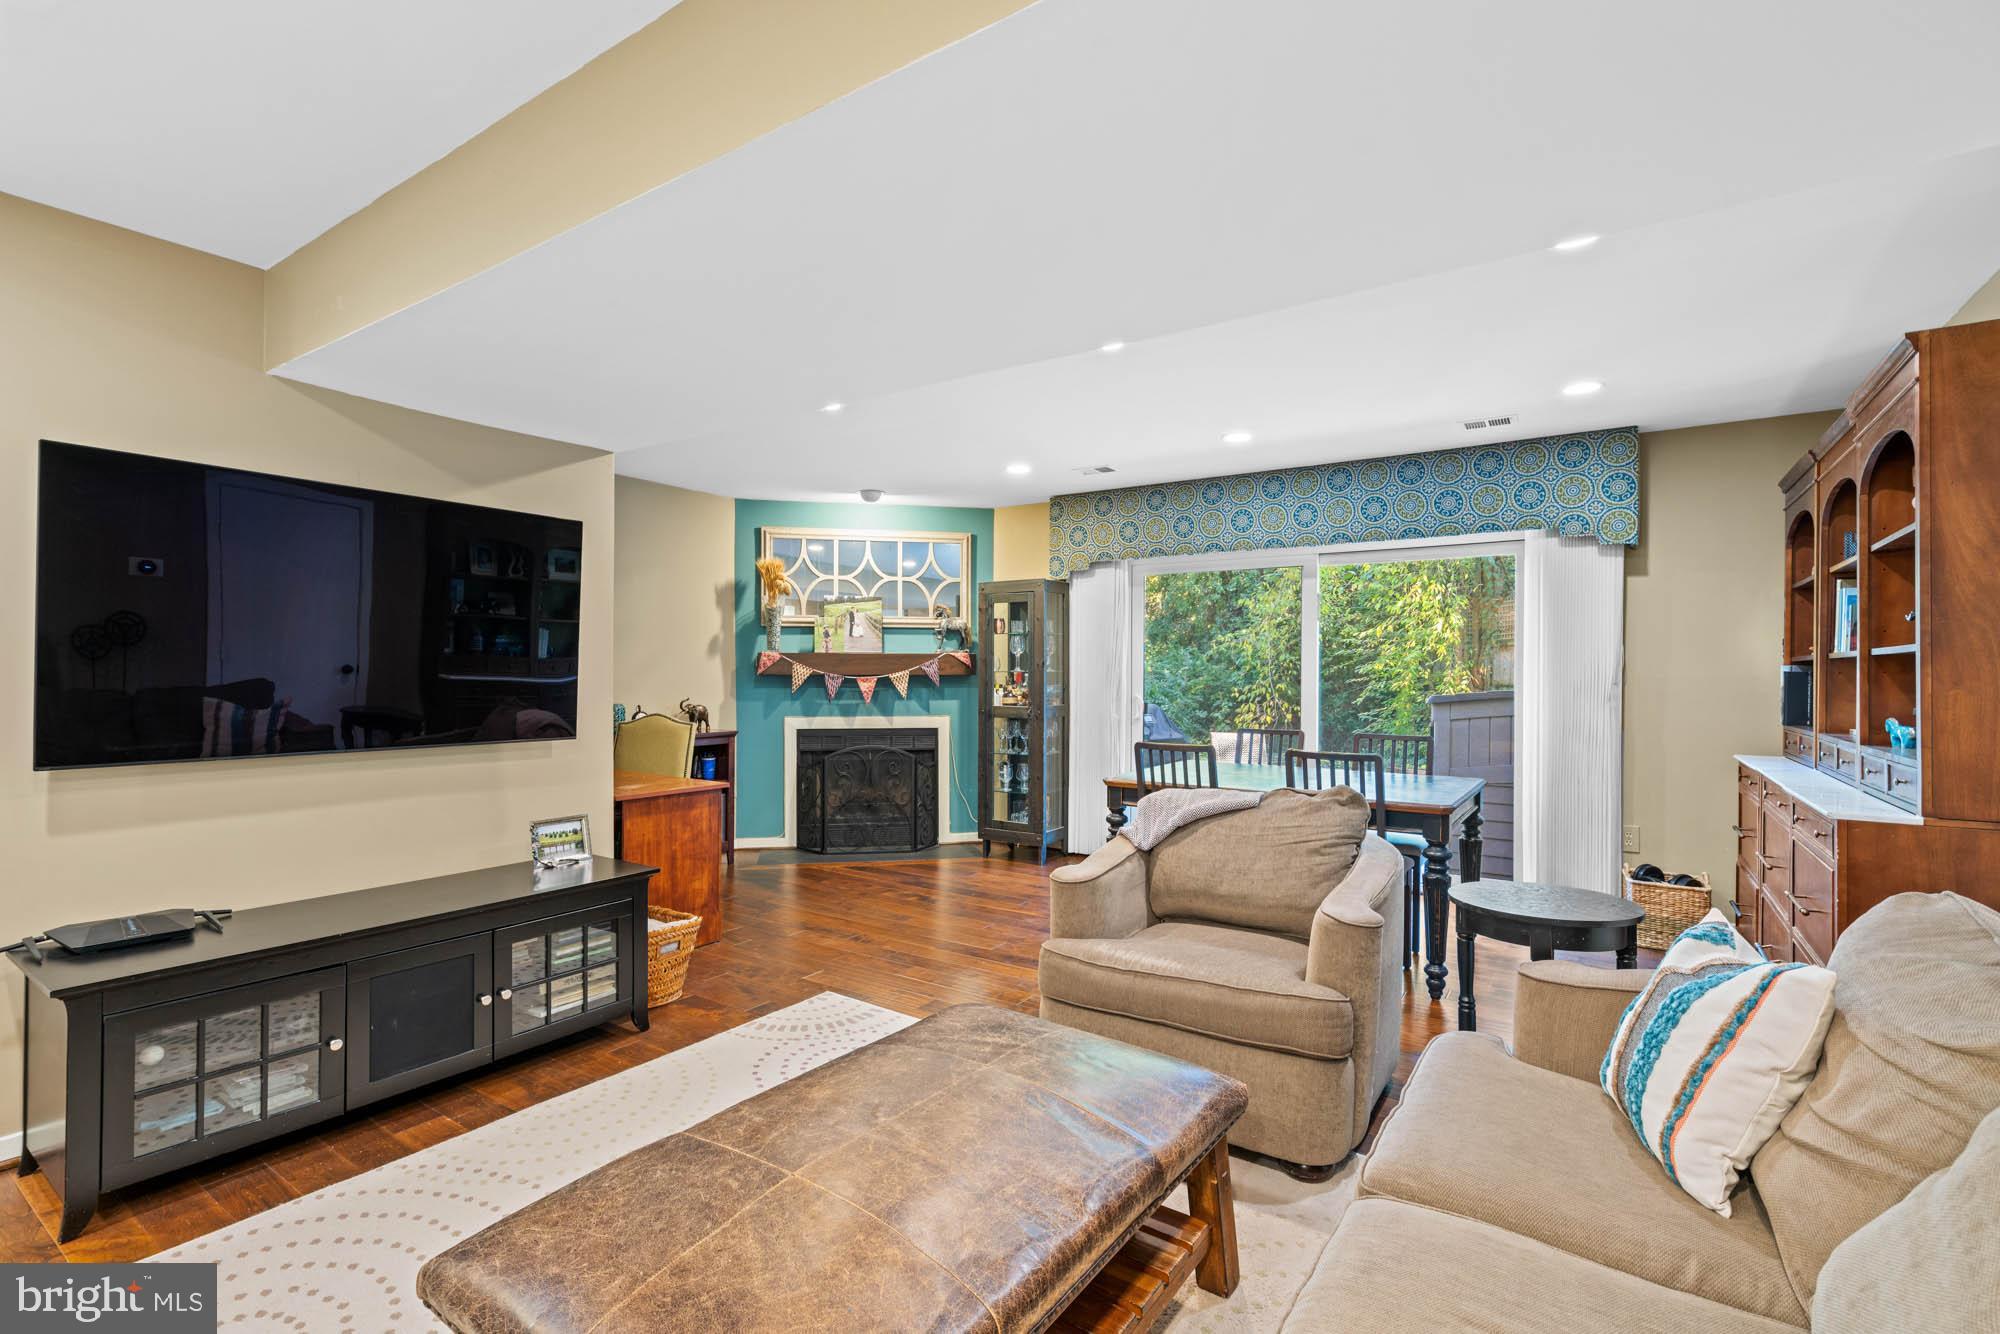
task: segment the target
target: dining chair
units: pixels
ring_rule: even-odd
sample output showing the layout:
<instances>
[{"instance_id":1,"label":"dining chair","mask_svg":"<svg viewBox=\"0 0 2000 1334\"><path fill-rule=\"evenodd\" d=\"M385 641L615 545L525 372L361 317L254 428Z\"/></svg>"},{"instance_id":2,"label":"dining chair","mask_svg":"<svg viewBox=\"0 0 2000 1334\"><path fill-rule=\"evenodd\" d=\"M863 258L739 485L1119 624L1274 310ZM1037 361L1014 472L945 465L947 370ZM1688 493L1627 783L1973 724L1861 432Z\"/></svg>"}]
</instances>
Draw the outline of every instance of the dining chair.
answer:
<instances>
[{"instance_id":1,"label":"dining chair","mask_svg":"<svg viewBox=\"0 0 2000 1334\"><path fill-rule=\"evenodd\" d=\"M1219 787L1215 748L1209 744L1150 742L1135 742L1135 781L1140 796L1165 788Z\"/></svg>"},{"instance_id":2,"label":"dining chair","mask_svg":"<svg viewBox=\"0 0 2000 1334\"><path fill-rule=\"evenodd\" d=\"M1304 735L1302 730L1287 728L1246 728L1236 732L1234 762L1240 765L1280 765L1291 751L1303 747Z\"/></svg>"},{"instance_id":3,"label":"dining chair","mask_svg":"<svg viewBox=\"0 0 2000 1334\"><path fill-rule=\"evenodd\" d=\"M1354 789L1370 801L1375 832L1394 845L1393 833L1387 827L1384 764L1379 752L1328 752L1291 749L1284 752L1285 787L1313 792L1340 785ZM1411 863L1406 856L1404 868L1405 910L1405 968L1413 963L1418 947L1419 882L1412 874Z\"/></svg>"},{"instance_id":4,"label":"dining chair","mask_svg":"<svg viewBox=\"0 0 2000 1334\"><path fill-rule=\"evenodd\" d=\"M1383 757L1385 772L1427 776L1433 775L1432 738L1430 734L1403 734L1376 732L1355 732L1352 738L1352 748L1358 752L1374 753Z\"/></svg>"},{"instance_id":5,"label":"dining chair","mask_svg":"<svg viewBox=\"0 0 2000 1334\"><path fill-rule=\"evenodd\" d=\"M684 777L690 776L695 729L691 723L659 714L646 714L617 726L614 742L614 768L618 770Z\"/></svg>"},{"instance_id":6,"label":"dining chair","mask_svg":"<svg viewBox=\"0 0 2000 1334\"><path fill-rule=\"evenodd\" d=\"M1431 734L1402 734L1378 732L1355 732L1351 742L1355 751L1378 754L1382 757L1385 773L1422 777L1433 777L1432 740ZM1420 892L1426 839L1418 832L1398 829L1389 832L1387 839L1405 858L1406 884L1412 887L1412 893Z\"/></svg>"}]
</instances>

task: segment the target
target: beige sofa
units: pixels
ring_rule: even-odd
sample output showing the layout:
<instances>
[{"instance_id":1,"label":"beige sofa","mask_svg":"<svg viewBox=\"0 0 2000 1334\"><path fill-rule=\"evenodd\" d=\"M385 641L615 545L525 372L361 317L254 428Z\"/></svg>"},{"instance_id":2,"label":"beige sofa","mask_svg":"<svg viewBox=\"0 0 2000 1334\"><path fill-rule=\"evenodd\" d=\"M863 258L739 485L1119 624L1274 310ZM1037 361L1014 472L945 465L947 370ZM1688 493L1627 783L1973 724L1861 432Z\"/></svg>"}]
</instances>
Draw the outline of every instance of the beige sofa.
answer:
<instances>
[{"instance_id":1,"label":"beige sofa","mask_svg":"<svg viewBox=\"0 0 2000 1334\"><path fill-rule=\"evenodd\" d=\"M1648 974L1552 961L1524 965L1517 997L1515 1054L1483 1034L1448 1034L1431 1041L1359 1174L1358 1192L1293 1311L1291 1328L1682 1331L1709 1334L1812 1328L1818 1332L2000 1328L2000 1026L2000 914L1953 894L1903 894L1887 900L1844 931L1833 954L1837 1008L1817 1075L1775 1135L1756 1155L1726 1219L1700 1206L1669 1181L1595 1082L1615 1021Z\"/></svg>"},{"instance_id":2,"label":"beige sofa","mask_svg":"<svg viewBox=\"0 0 2000 1334\"><path fill-rule=\"evenodd\" d=\"M1345 788L1316 793L1274 792L1259 806L1198 820L1143 853L1123 838L1051 876L1051 936L1038 963L1043 1018L1192 1062L1239 1079L1251 1089L1250 1108L1231 1133L1231 1144L1287 1161L1304 1179L1322 1179L1361 1140L1374 1104L1397 1064L1404 960L1402 857L1366 828L1367 803Z\"/></svg>"}]
</instances>

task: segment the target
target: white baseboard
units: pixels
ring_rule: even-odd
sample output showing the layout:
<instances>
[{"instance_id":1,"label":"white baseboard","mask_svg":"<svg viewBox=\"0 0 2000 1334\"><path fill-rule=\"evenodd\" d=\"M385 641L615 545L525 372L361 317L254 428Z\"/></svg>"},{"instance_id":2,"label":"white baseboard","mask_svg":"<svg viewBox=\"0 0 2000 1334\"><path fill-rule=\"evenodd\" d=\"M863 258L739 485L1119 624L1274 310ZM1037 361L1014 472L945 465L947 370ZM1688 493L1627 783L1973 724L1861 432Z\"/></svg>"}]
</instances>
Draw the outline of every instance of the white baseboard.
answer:
<instances>
[{"instance_id":1,"label":"white baseboard","mask_svg":"<svg viewBox=\"0 0 2000 1334\"><path fill-rule=\"evenodd\" d=\"M791 849L796 846L795 839L780 835L776 836L740 837L735 841L738 849L757 849L774 848ZM979 841L979 835L975 832L949 831L940 835L938 844L965 844Z\"/></svg>"},{"instance_id":2,"label":"white baseboard","mask_svg":"<svg viewBox=\"0 0 2000 1334\"><path fill-rule=\"evenodd\" d=\"M0 1163L16 1162L21 1155L23 1147L23 1132L0 1133Z\"/></svg>"}]
</instances>

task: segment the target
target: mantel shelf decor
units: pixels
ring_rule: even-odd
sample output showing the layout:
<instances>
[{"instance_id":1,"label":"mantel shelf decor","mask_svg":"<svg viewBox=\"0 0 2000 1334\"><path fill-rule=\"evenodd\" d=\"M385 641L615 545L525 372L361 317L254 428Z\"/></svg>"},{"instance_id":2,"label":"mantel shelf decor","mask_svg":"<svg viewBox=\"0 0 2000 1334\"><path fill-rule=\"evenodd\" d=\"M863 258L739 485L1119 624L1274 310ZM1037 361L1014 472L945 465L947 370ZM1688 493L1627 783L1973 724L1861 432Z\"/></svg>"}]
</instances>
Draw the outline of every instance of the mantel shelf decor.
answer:
<instances>
[{"instance_id":1,"label":"mantel shelf decor","mask_svg":"<svg viewBox=\"0 0 2000 1334\"><path fill-rule=\"evenodd\" d=\"M853 679L865 703L870 702L879 679L887 678L901 697L907 697L911 674L920 674L935 684L944 676L971 676L974 672L974 656L966 650L952 650L930 653L832 653L810 652L790 654L766 650L758 652L757 675L789 676L792 693L816 675L823 677L829 699L835 696L843 682Z\"/></svg>"}]
</instances>

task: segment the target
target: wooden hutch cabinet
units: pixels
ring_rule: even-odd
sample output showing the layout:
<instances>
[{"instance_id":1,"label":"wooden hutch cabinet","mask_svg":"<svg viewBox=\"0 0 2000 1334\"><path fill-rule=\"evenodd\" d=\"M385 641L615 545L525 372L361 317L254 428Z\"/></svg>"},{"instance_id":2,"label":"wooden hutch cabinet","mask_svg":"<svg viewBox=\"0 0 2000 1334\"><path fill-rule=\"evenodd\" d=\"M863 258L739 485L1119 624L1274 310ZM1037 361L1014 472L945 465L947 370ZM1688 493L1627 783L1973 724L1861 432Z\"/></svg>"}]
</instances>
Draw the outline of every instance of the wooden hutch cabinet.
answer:
<instances>
[{"instance_id":1,"label":"wooden hutch cabinet","mask_svg":"<svg viewBox=\"0 0 2000 1334\"><path fill-rule=\"evenodd\" d=\"M1856 391L1823 438L1784 478L1783 665L1811 672L1811 717L1783 727L1781 757L1738 756L1737 901L1747 931L1772 957L1824 963L1842 927L1895 892L1954 890L1990 905L2000 903L2000 653L2000 320L1909 334ZM1914 741L1899 746L1891 724L1914 729Z\"/></svg>"}]
</instances>

